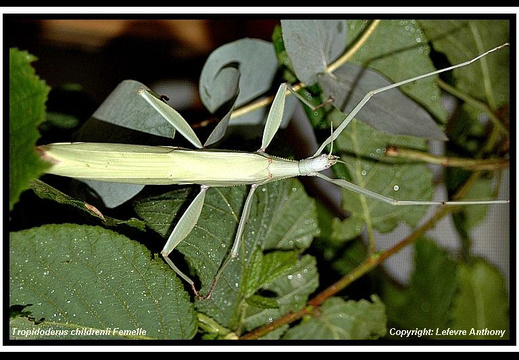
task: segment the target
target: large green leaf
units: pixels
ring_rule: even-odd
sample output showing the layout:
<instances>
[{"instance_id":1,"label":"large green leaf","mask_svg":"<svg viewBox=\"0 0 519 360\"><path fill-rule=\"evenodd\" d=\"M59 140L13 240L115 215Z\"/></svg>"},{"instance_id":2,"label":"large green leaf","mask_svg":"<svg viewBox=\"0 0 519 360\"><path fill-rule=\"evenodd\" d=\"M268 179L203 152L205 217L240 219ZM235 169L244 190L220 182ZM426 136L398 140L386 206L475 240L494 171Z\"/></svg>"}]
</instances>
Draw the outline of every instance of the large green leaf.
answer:
<instances>
[{"instance_id":1,"label":"large green leaf","mask_svg":"<svg viewBox=\"0 0 519 360\"><path fill-rule=\"evenodd\" d=\"M139 91L149 87L135 80L124 80L114 89L92 115L93 119L100 120L107 123L139 131L158 136L173 138L175 134L175 128L163 118L161 114L152 107L148 103L143 97L139 95ZM103 136L117 136L117 132L109 132ZM115 142L117 140L110 140Z\"/></svg>"},{"instance_id":2,"label":"large green leaf","mask_svg":"<svg viewBox=\"0 0 519 360\"><path fill-rule=\"evenodd\" d=\"M335 106L347 115L369 91L384 87L392 82L404 80L436 70L428 56L427 40L415 21L395 21L382 21L366 42L347 63L332 74L323 74L319 76L319 82L325 94L333 97ZM441 104L438 90L434 83L434 76L404 86L379 93L366 103L356 117L382 131L394 134L403 134L432 139L445 139L444 134L432 119L441 120L446 116ZM356 40L360 31L364 30L367 22L350 20L348 24L348 42ZM411 99L403 96L401 91L408 95ZM425 107L426 111L420 107Z\"/></svg>"},{"instance_id":3,"label":"large green leaf","mask_svg":"<svg viewBox=\"0 0 519 360\"><path fill-rule=\"evenodd\" d=\"M244 38L221 46L211 53L203 67L200 77L199 84L200 99L208 110L213 113L231 100L236 107L244 105L260 96L271 89L277 70L277 61L274 49L271 43L260 39ZM259 124L266 118L266 112L263 107L257 111L245 113L236 120L241 124ZM239 73L239 94L235 98L236 88L236 75L228 72L231 67ZM225 73L229 75L231 79L226 78ZM233 119L234 124L238 123Z\"/></svg>"},{"instance_id":4,"label":"large green leaf","mask_svg":"<svg viewBox=\"0 0 519 360\"><path fill-rule=\"evenodd\" d=\"M32 318L42 323L38 325L28 324L29 318L11 322L11 334L15 338L24 338L14 328L34 329L32 338L44 339L55 338L66 339L89 338L89 331L110 329L106 334L97 334L107 340L120 335L117 329L131 332L126 338L141 339L188 339L194 337L196 330L196 315L181 282L173 276L168 266L161 260L152 258L150 252L142 245L114 232L97 227L68 224L64 225L47 225L10 234L10 293L9 302L11 306L26 306L25 311L29 311ZM65 334L48 335L43 329L68 330Z\"/></svg>"},{"instance_id":5,"label":"large green leaf","mask_svg":"<svg viewBox=\"0 0 519 360\"><path fill-rule=\"evenodd\" d=\"M509 330L510 326L509 299L503 277L498 270L482 259L476 259L471 263L467 264L463 264L459 267L458 276L459 289L454 299L453 310L453 328L466 330L468 335L463 338L468 339L500 339L505 340L510 338ZM502 335L497 333L496 330L504 331Z\"/></svg>"},{"instance_id":6,"label":"large green leaf","mask_svg":"<svg viewBox=\"0 0 519 360\"><path fill-rule=\"evenodd\" d=\"M315 259L309 255L305 255L292 267L288 273L285 273L263 289L274 295L271 299L277 300L278 308L265 308L251 304L247 306L243 321L243 325L247 330L251 330L255 328L269 323L283 315L288 313L297 311L304 307L310 294L314 292L319 284L318 271ZM279 337L281 333L274 336Z\"/></svg>"},{"instance_id":7,"label":"large green leaf","mask_svg":"<svg viewBox=\"0 0 519 360\"><path fill-rule=\"evenodd\" d=\"M435 49L445 54L449 61L453 64L464 62L492 48L509 41L509 34L510 22L506 20L425 20L419 22L429 39L430 38ZM495 110L509 102L510 82L510 49L506 47L492 54L469 66L454 70L454 75L457 87L464 92L488 104Z\"/></svg>"},{"instance_id":8,"label":"large green leaf","mask_svg":"<svg viewBox=\"0 0 519 360\"><path fill-rule=\"evenodd\" d=\"M415 267L411 277L409 287L404 290L398 290L394 288L389 289L384 298L390 323L402 328L412 329L417 328L438 328L445 329L450 325L452 303L456 292L456 275L457 265L455 261L451 259L446 251L440 248L432 241L425 239L420 239L415 246Z\"/></svg>"},{"instance_id":9,"label":"large green leaf","mask_svg":"<svg viewBox=\"0 0 519 360\"><path fill-rule=\"evenodd\" d=\"M393 82L401 81L436 70L429 56L428 39L416 20L390 20L382 21L362 47L351 58L350 62L375 70ZM441 103L440 92L435 82L435 77L433 76L399 87L403 92L430 112L436 120L444 121L447 115ZM349 20L348 25L348 42L354 41L367 26L365 21ZM375 96L371 101L377 101Z\"/></svg>"},{"instance_id":10,"label":"large green leaf","mask_svg":"<svg viewBox=\"0 0 519 360\"><path fill-rule=\"evenodd\" d=\"M307 248L318 233L314 202L305 193L299 182L295 178L268 184L257 189L238 258L231 262L222 275L210 300L204 300L197 303L197 308L227 327L236 326L237 316L241 312L245 295L251 295L251 288L259 283L266 285L262 279L268 276L269 268L251 262L251 258L258 249L262 251L302 249ZM212 284L215 274L226 257L233 242L246 193L246 187L239 186L208 189L202 212L196 226L185 240L178 245L177 249L182 253L201 281L201 294L207 294ZM157 196L140 199L135 206L137 213L147 222L150 227L165 237L169 234L197 190L193 189L180 189ZM250 266L263 268L266 273L250 277L251 271L247 270ZM254 283L243 284L245 273L249 274L249 280ZM286 273L282 270L278 277ZM253 259L262 259L255 255Z\"/></svg>"},{"instance_id":11,"label":"large green leaf","mask_svg":"<svg viewBox=\"0 0 519 360\"><path fill-rule=\"evenodd\" d=\"M344 52L346 46L347 20L282 20L281 23L283 39L285 48L296 74L301 81L308 85L314 85L317 81L317 74L324 72L327 66L331 63Z\"/></svg>"},{"instance_id":12,"label":"large green leaf","mask_svg":"<svg viewBox=\"0 0 519 360\"><path fill-rule=\"evenodd\" d=\"M315 314L300 324L288 330L283 339L309 339L318 340L333 339L331 340L375 339L384 336L386 332L386 322L387 322L384 305L377 296L373 295L372 302L363 299L358 301L350 300L346 301L339 298L333 297L325 301Z\"/></svg>"},{"instance_id":13,"label":"large green leaf","mask_svg":"<svg viewBox=\"0 0 519 360\"><path fill-rule=\"evenodd\" d=\"M411 135L428 139L445 140L446 138L442 131L434 121L429 113L406 96L398 88L394 88L377 94L362 107L361 111L355 114L355 118L364 122L385 133L400 135ZM323 88L325 94L334 99L334 105L343 112L345 119L363 99L368 92L386 87L393 84L378 73L353 64L345 64L332 74L319 75L319 83Z\"/></svg>"},{"instance_id":14,"label":"large green leaf","mask_svg":"<svg viewBox=\"0 0 519 360\"><path fill-rule=\"evenodd\" d=\"M510 48L506 47L492 53L471 65L454 70L449 83L457 92L461 92L464 96L480 102L484 106L476 106L469 101L461 102L459 107L450 119L447 134L451 140L447 145L447 155L457 157L473 158L492 157L492 143L495 149L500 145L495 143L497 136L489 125L489 109L497 116L500 128L509 127L507 118L510 99ZM450 63L454 64L466 61L486 51L509 41L509 20L452 20L420 21L421 26L432 41L432 45L436 51L443 53ZM487 206L466 207L453 216L456 227L462 238L469 242L467 232L486 216ZM449 169L446 173L446 182L449 193L453 193L471 175L468 171L461 169ZM480 178L477 184L477 190L468 195L480 199L490 197L494 189L494 180L490 177ZM502 142L507 146L507 137L503 136ZM496 127L496 119L491 122Z\"/></svg>"},{"instance_id":15,"label":"large green leaf","mask_svg":"<svg viewBox=\"0 0 519 360\"><path fill-rule=\"evenodd\" d=\"M35 151L36 142L40 135L36 127L45 120L45 104L50 88L36 74L30 64L37 58L27 52L12 48L10 52L9 65L9 209L11 210L22 192L28 188L31 180L39 177L49 165L42 161Z\"/></svg>"}]
</instances>

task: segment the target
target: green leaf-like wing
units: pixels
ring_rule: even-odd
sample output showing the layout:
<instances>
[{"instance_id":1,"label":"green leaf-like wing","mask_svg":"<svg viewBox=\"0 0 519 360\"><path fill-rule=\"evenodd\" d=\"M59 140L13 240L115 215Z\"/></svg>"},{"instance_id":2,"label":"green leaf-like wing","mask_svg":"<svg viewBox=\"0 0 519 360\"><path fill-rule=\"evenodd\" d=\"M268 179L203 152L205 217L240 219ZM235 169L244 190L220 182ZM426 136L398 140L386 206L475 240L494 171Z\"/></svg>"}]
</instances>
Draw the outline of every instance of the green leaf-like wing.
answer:
<instances>
[{"instance_id":1,"label":"green leaf-like wing","mask_svg":"<svg viewBox=\"0 0 519 360\"><path fill-rule=\"evenodd\" d=\"M9 67L9 209L11 210L22 192L28 188L31 180L39 177L49 165L40 159L35 150L36 142L40 135L36 127L45 120L45 104L50 88L36 74L30 64L37 58L25 51L21 51L11 48L10 52Z\"/></svg>"},{"instance_id":2,"label":"green leaf-like wing","mask_svg":"<svg viewBox=\"0 0 519 360\"><path fill-rule=\"evenodd\" d=\"M107 330L135 330L140 333L128 336L129 338L152 339L188 339L193 337L196 331L196 317L188 295L183 289L183 284L171 274L169 267L160 260L152 259L149 251L142 245L114 232L98 227L69 225L47 225L10 234L10 305L32 305L25 307L36 320L43 319L43 325L69 330L64 339L74 339L76 334L84 334L88 329ZM105 338L111 338L119 332L106 334Z\"/></svg>"}]
</instances>

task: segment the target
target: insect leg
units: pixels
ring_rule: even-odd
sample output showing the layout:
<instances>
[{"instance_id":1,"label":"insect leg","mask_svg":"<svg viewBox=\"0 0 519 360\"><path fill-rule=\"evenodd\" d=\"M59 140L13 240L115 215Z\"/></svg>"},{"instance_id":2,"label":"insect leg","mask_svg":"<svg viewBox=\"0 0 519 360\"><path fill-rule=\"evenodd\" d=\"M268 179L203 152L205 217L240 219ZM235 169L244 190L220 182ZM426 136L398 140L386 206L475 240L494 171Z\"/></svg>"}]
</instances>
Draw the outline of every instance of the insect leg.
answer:
<instances>
[{"instance_id":1,"label":"insect leg","mask_svg":"<svg viewBox=\"0 0 519 360\"><path fill-rule=\"evenodd\" d=\"M191 127L183 117L175 110L167 104L161 99L155 95L149 89L141 88L138 93L141 96L175 128L186 139L193 144L196 148L203 148L202 144L194 132Z\"/></svg>"},{"instance_id":2,"label":"insect leg","mask_svg":"<svg viewBox=\"0 0 519 360\"><path fill-rule=\"evenodd\" d=\"M283 118L283 114L285 106L285 102L287 87L287 83L282 83L279 87L270 109L269 112L264 129L261 147L257 152L264 152L272 140L274 136L278 130L281 124Z\"/></svg>"},{"instance_id":3,"label":"insect leg","mask_svg":"<svg viewBox=\"0 0 519 360\"><path fill-rule=\"evenodd\" d=\"M445 205L449 206L468 205L495 204L500 203L500 204L509 203L509 200L485 200L469 201L471 200L463 201L431 201L409 200L398 200L391 198L382 195L357 185L342 179L332 179L320 173L315 173L316 176L329 182L349 190L395 206L418 205Z\"/></svg>"},{"instance_id":4,"label":"insect leg","mask_svg":"<svg viewBox=\"0 0 519 360\"><path fill-rule=\"evenodd\" d=\"M175 248L192 230L196 224L201 213L204 202L206 192L209 187L204 185L202 185L199 193L191 203L178 222L169 237L161 253L161 254L169 266L183 279L191 286L196 296L200 298L199 294L195 288L194 283L190 278L177 268L173 261L168 256Z\"/></svg>"},{"instance_id":5,"label":"insect leg","mask_svg":"<svg viewBox=\"0 0 519 360\"><path fill-rule=\"evenodd\" d=\"M206 300L210 298L223 271L226 267L232 260L238 256L238 250L241 243L245 226L249 217L253 196L256 189L259 185L253 184L251 187L243 208L237 231L232 247L228 256L226 260L222 264L216 274L210 291L206 297Z\"/></svg>"},{"instance_id":6,"label":"insect leg","mask_svg":"<svg viewBox=\"0 0 519 360\"><path fill-rule=\"evenodd\" d=\"M341 133L355 116L374 95L406 84L412 82L431 76L444 72L469 65L487 55L504 47L510 44L506 43L489 50L470 60L452 66L428 73L424 74L405 80L370 91L364 97L344 119L331 135L323 142L314 155L314 157L321 154L326 146L334 141Z\"/></svg>"}]
</instances>

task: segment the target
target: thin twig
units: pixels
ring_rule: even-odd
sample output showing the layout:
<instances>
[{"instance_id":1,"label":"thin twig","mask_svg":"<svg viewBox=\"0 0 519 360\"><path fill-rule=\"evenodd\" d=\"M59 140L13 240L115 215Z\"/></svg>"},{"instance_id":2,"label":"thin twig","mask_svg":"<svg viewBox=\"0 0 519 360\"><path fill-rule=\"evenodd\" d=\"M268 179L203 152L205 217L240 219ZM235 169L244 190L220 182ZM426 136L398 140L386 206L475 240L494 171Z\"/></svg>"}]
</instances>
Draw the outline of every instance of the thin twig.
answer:
<instances>
[{"instance_id":1,"label":"thin twig","mask_svg":"<svg viewBox=\"0 0 519 360\"><path fill-rule=\"evenodd\" d=\"M386 150L385 154L388 156L409 159L447 167L458 167L473 170L486 170L490 171L509 168L509 160L500 158L492 159L473 159L461 158L442 156L438 156L425 152L393 146L389 146Z\"/></svg>"},{"instance_id":2,"label":"thin twig","mask_svg":"<svg viewBox=\"0 0 519 360\"><path fill-rule=\"evenodd\" d=\"M438 79L438 84L440 88L463 101L472 106L478 110L483 112L488 115L490 120L494 126L500 130L505 136L510 136L509 130L505 126L487 104L480 101L452 86L440 79Z\"/></svg>"},{"instance_id":3,"label":"thin twig","mask_svg":"<svg viewBox=\"0 0 519 360\"><path fill-rule=\"evenodd\" d=\"M335 61L327 67L326 72L330 73L336 70L349 60L365 43L378 26L382 20L373 20L369 26L351 48Z\"/></svg>"}]
</instances>

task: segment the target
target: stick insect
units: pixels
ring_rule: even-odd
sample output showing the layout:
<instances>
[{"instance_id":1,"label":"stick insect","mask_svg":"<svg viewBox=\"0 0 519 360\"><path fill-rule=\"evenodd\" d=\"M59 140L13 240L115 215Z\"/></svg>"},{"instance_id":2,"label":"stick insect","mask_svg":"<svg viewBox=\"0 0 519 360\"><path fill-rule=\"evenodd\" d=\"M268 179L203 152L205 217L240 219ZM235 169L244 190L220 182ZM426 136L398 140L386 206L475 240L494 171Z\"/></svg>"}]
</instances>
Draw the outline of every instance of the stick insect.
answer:
<instances>
[{"instance_id":1,"label":"stick insect","mask_svg":"<svg viewBox=\"0 0 519 360\"><path fill-rule=\"evenodd\" d=\"M377 193L342 179L331 178L321 173L341 161L336 155L324 152L343 131L369 100L378 94L433 75L469 65L507 45L506 43L465 62L385 86L368 92L310 158L299 160L290 160L270 155L265 152L279 129L283 116L286 96L294 91L285 83L280 85L269 111L263 133L261 147L254 153L205 149L192 129L183 117L149 89L143 87L137 93L197 149L189 149L176 147L88 143L58 143L40 146L43 157L53 164L47 173L81 179L156 185L177 184L195 184L200 186L200 191L185 211L169 236L161 253L167 264L184 280L189 284L198 299L210 298L226 266L238 255L243 233L249 217L255 191L263 184L297 176L314 176L356 193L396 206L438 205L451 206L508 203L508 200L476 200L444 201L398 200ZM194 228L201 213L207 191L212 187L227 187L236 185L250 185L230 252L218 269L209 292L204 296L196 289L194 281L180 270L168 256L181 243Z\"/></svg>"}]
</instances>

